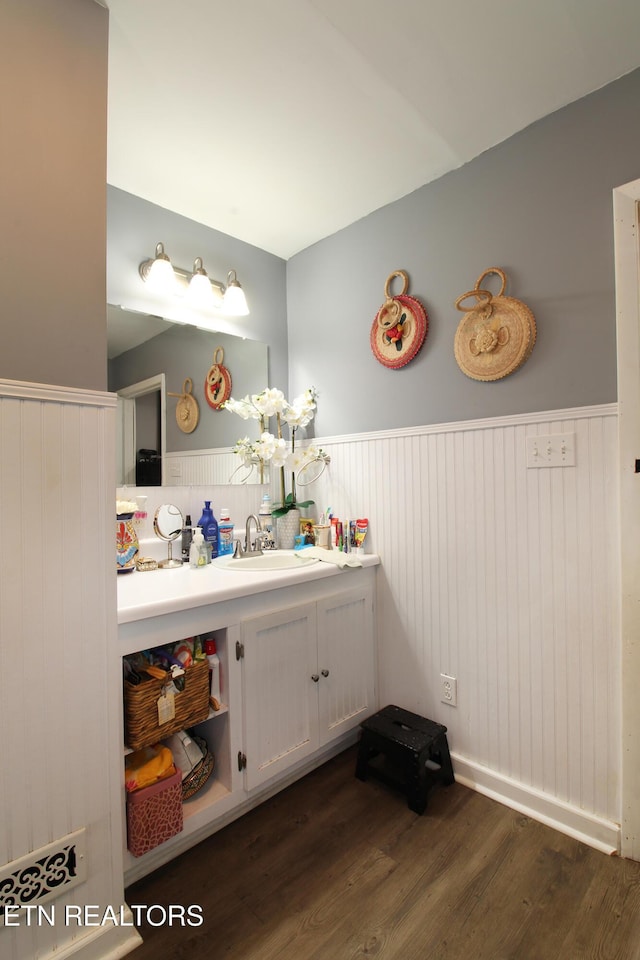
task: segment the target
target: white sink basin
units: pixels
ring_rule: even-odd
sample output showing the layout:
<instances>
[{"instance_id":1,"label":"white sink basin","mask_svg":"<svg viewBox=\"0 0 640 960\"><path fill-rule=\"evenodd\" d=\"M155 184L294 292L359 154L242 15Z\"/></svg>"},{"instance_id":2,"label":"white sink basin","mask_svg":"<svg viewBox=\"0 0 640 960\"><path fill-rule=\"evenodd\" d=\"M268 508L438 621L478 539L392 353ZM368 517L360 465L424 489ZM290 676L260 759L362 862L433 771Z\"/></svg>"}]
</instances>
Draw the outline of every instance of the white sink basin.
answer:
<instances>
[{"instance_id":1,"label":"white sink basin","mask_svg":"<svg viewBox=\"0 0 640 960\"><path fill-rule=\"evenodd\" d=\"M297 552L275 551L273 552L266 552L261 555L244 557L236 559L230 556L219 557L212 561L214 565L232 572L264 572L299 568L317 563L317 558L304 556L304 551Z\"/></svg>"}]
</instances>

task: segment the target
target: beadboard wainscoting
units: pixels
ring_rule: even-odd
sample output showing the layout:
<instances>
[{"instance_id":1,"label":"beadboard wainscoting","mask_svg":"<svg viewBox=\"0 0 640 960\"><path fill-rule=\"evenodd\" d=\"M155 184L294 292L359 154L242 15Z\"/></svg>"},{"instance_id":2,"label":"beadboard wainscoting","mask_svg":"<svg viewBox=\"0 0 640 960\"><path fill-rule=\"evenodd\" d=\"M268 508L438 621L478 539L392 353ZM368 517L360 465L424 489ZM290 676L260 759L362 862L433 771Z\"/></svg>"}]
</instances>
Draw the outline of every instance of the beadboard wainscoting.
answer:
<instances>
[{"instance_id":1,"label":"beadboard wainscoting","mask_svg":"<svg viewBox=\"0 0 640 960\"><path fill-rule=\"evenodd\" d=\"M229 447L216 449L185 452L170 452L165 455L164 483L169 486L188 486L225 485L229 484L242 485L247 477L247 470ZM257 472L251 475L252 485L259 481Z\"/></svg>"},{"instance_id":2,"label":"beadboard wainscoting","mask_svg":"<svg viewBox=\"0 0 640 960\"><path fill-rule=\"evenodd\" d=\"M312 490L319 512L329 504L341 520L367 516L371 525L366 548L382 556L378 577L377 621L380 704L395 703L446 724L457 779L605 850L619 849L621 755L617 405L607 405L317 440L331 456L331 465ZM526 438L573 434L575 466L541 467L526 465L534 443ZM457 677L457 707L440 701L440 673Z\"/></svg>"},{"instance_id":3,"label":"beadboard wainscoting","mask_svg":"<svg viewBox=\"0 0 640 960\"><path fill-rule=\"evenodd\" d=\"M0 660L3 680L0 707L2 782L0 789L0 858L4 903L27 902L33 907L0 921L0 956L21 959L56 957L97 958L123 956L141 941L134 927L99 922L109 907L119 916L123 903L122 834L120 787L118 688L122 679L112 652L116 636L115 510L114 483L116 406L112 395L74 389L0 380L0 518L4 547L0 557ZM29 884L24 879L23 867L33 868Z\"/></svg>"}]
</instances>

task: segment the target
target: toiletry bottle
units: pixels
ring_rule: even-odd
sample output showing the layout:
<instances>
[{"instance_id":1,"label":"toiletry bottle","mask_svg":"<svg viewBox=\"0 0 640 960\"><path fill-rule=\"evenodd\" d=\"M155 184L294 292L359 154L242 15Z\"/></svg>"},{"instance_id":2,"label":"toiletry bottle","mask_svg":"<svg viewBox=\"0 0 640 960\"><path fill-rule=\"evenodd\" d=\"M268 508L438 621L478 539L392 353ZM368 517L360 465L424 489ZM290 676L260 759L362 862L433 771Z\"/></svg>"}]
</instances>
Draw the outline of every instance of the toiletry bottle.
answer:
<instances>
[{"instance_id":1,"label":"toiletry bottle","mask_svg":"<svg viewBox=\"0 0 640 960\"><path fill-rule=\"evenodd\" d=\"M208 560L207 553L207 549L201 529L199 527L194 529L190 551L190 555L189 559L190 567L195 568L206 567Z\"/></svg>"},{"instance_id":2,"label":"toiletry bottle","mask_svg":"<svg viewBox=\"0 0 640 960\"><path fill-rule=\"evenodd\" d=\"M186 520L182 532L181 546L182 562L185 563L189 563L190 559L190 548L192 540L192 523L190 515L186 515Z\"/></svg>"},{"instance_id":3,"label":"toiletry bottle","mask_svg":"<svg viewBox=\"0 0 640 960\"><path fill-rule=\"evenodd\" d=\"M339 531L338 529L339 521L337 517L331 517L331 545L332 549L339 549Z\"/></svg>"},{"instance_id":4,"label":"toiletry bottle","mask_svg":"<svg viewBox=\"0 0 640 960\"><path fill-rule=\"evenodd\" d=\"M134 515L134 524L137 529L139 539L144 538L147 516L147 511L146 506L147 496L139 495L134 498L137 505L137 509Z\"/></svg>"},{"instance_id":5,"label":"toiletry bottle","mask_svg":"<svg viewBox=\"0 0 640 960\"><path fill-rule=\"evenodd\" d=\"M218 543L219 537L218 524L213 514L210 501L205 501L203 512L198 524L202 529L205 542L208 546L210 560L218 556Z\"/></svg>"},{"instance_id":6,"label":"toiletry bottle","mask_svg":"<svg viewBox=\"0 0 640 960\"><path fill-rule=\"evenodd\" d=\"M273 524L271 502L270 494L266 493L262 497L262 502L259 509L259 517L261 530L269 535L270 539L272 536Z\"/></svg>"},{"instance_id":7,"label":"toiletry bottle","mask_svg":"<svg viewBox=\"0 0 640 960\"><path fill-rule=\"evenodd\" d=\"M234 525L230 520L228 508L222 507L220 514L220 518L218 522L218 556L232 554L234 549Z\"/></svg>"},{"instance_id":8,"label":"toiletry bottle","mask_svg":"<svg viewBox=\"0 0 640 960\"><path fill-rule=\"evenodd\" d=\"M208 638L205 642L205 652L209 662L210 674L210 695L220 701L221 695L220 670L220 661L216 651L216 641Z\"/></svg>"}]
</instances>

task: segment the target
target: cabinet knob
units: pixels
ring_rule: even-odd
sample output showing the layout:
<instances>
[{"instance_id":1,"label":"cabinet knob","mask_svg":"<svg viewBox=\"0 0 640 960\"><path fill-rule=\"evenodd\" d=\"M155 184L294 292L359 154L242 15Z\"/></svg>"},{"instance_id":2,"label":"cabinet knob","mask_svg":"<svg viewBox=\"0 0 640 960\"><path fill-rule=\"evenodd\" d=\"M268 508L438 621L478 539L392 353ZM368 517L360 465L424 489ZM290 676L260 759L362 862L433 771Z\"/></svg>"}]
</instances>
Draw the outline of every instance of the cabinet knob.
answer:
<instances>
[{"instance_id":1,"label":"cabinet knob","mask_svg":"<svg viewBox=\"0 0 640 960\"><path fill-rule=\"evenodd\" d=\"M316 684L319 680L319 675L317 674L313 674L312 673L311 678Z\"/></svg>"},{"instance_id":2,"label":"cabinet knob","mask_svg":"<svg viewBox=\"0 0 640 960\"><path fill-rule=\"evenodd\" d=\"M329 670L327 669L323 669L321 672L322 676L326 678L327 677L329 676Z\"/></svg>"}]
</instances>

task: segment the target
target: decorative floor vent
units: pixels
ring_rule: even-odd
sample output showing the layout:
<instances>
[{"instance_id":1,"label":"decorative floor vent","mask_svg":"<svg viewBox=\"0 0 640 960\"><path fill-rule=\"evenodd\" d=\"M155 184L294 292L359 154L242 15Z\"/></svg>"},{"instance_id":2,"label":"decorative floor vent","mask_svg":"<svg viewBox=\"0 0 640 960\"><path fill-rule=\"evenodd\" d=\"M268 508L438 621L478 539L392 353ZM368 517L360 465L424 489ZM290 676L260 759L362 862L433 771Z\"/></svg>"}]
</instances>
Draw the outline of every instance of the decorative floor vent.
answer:
<instances>
[{"instance_id":1,"label":"decorative floor vent","mask_svg":"<svg viewBox=\"0 0 640 960\"><path fill-rule=\"evenodd\" d=\"M4 923L6 906L40 906L85 881L86 866L85 855L85 829L83 828L0 868L0 924Z\"/></svg>"}]
</instances>

